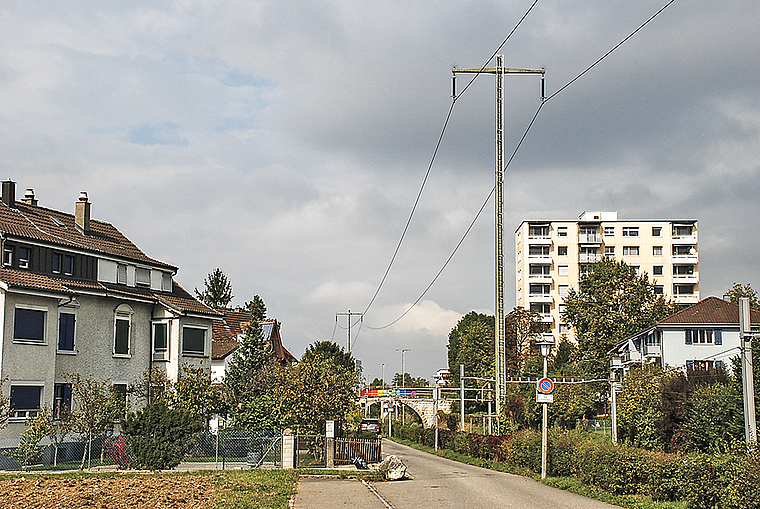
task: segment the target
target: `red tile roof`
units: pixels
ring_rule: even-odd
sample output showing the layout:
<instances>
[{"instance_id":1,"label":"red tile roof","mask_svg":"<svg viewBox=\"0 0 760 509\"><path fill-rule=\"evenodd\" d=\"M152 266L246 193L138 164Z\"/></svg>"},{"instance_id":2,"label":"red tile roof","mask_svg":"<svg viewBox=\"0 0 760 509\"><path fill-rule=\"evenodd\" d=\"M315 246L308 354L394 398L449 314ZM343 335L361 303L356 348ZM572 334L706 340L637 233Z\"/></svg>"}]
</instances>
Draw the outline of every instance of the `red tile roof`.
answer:
<instances>
[{"instance_id":1,"label":"red tile roof","mask_svg":"<svg viewBox=\"0 0 760 509\"><path fill-rule=\"evenodd\" d=\"M11 287L26 289L40 290L67 295L74 295L78 292L86 291L93 292L101 292L105 295L116 297L142 298L148 301L158 302L182 314L191 313L215 316L221 316L220 313L206 306L188 293L177 283L173 282L172 292L161 292L144 288L72 279L66 279L37 274L24 270L0 268L0 281Z\"/></svg>"},{"instance_id":2,"label":"red tile roof","mask_svg":"<svg viewBox=\"0 0 760 509\"><path fill-rule=\"evenodd\" d=\"M64 246L98 253L102 253L124 259L139 261L177 271L176 267L149 257L111 224L91 219L89 231L85 234L75 223L75 215L38 206L28 205L22 202L16 201L14 207L9 207L0 201L0 232L5 236L12 236Z\"/></svg>"},{"instance_id":3,"label":"red tile roof","mask_svg":"<svg viewBox=\"0 0 760 509\"><path fill-rule=\"evenodd\" d=\"M738 304L732 303L716 297L709 297L693 305L681 310L657 323L660 324L739 324L739 308ZM760 324L760 311L751 310L750 315L750 322L753 324Z\"/></svg>"},{"instance_id":4,"label":"red tile roof","mask_svg":"<svg viewBox=\"0 0 760 509\"><path fill-rule=\"evenodd\" d=\"M234 310L223 310L223 319L213 321L212 359L222 359L233 352L239 345L239 338L245 334L245 327L250 321L250 313L246 311ZM269 344L273 353L278 360L292 362L297 360L283 345L279 330L279 323L275 320L263 320L259 322L264 330L264 342Z\"/></svg>"}]
</instances>

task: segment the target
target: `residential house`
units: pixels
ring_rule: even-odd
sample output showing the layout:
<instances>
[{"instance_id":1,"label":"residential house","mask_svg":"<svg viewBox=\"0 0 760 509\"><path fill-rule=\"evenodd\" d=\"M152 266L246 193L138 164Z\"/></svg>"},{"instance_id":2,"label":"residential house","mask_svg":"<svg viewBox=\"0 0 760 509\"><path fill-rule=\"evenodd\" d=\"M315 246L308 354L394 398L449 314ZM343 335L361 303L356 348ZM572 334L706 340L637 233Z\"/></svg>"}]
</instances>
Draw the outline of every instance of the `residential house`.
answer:
<instances>
[{"instance_id":1,"label":"residential house","mask_svg":"<svg viewBox=\"0 0 760 509\"><path fill-rule=\"evenodd\" d=\"M24 429L24 423L46 405L58 409L72 406L72 389L66 375L75 373L102 381L108 380L126 399L128 385L134 383L151 367L162 369L170 380L176 380L182 365L211 367L212 322L220 315L196 299L174 281L178 267L149 257L111 224L91 218L91 204L86 193L80 193L73 215L39 206L33 190L27 189L23 201L16 201L16 182L2 181L2 202L0 206L0 248L3 254L0 276L0 377L7 380L2 391L10 397L12 413L9 426L1 433L18 436ZM130 401L132 408L140 402Z\"/></svg>"},{"instance_id":2,"label":"residential house","mask_svg":"<svg viewBox=\"0 0 760 509\"><path fill-rule=\"evenodd\" d=\"M236 310L222 310L222 320L214 322L213 329L212 356L212 383L221 383L233 353L238 347L245 334L245 328L250 321L250 312L237 308ZM280 324L275 320L260 320L263 333L264 343L276 360L282 363L291 363L297 360L283 345L280 333Z\"/></svg>"},{"instance_id":3,"label":"residential house","mask_svg":"<svg viewBox=\"0 0 760 509\"><path fill-rule=\"evenodd\" d=\"M731 367L730 359L740 354L739 305L715 297L709 297L660 321L651 327L619 342L613 351L616 356L613 360L613 368L627 370L632 364L648 362L684 370L711 368L721 366ZM760 311L751 310L750 320L753 330L760 327Z\"/></svg>"},{"instance_id":4,"label":"residential house","mask_svg":"<svg viewBox=\"0 0 760 509\"><path fill-rule=\"evenodd\" d=\"M575 220L535 220L523 221L515 232L515 249L516 305L540 313L542 322L548 325L556 343L562 336L574 341L573 329L562 321L564 299L571 288L577 288L581 277L590 270L591 265L605 257L626 263L642 274L647 274L657 293L685 306L699 302L698 237L698 223L695 219L677 220L619 220L616 211L585 211Z\"/></svg>"}]
</instances>

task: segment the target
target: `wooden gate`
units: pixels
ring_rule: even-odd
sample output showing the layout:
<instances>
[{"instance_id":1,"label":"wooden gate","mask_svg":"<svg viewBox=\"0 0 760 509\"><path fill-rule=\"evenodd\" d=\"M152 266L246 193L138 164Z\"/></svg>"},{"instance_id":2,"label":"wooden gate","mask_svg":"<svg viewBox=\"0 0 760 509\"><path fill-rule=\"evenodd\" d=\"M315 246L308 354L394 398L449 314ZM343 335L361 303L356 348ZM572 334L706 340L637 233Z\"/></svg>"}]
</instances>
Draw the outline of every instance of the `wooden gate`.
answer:
<instances>
[{"instance_id":1,"label":"wooden gate","mask_svg":"<svg viewBox=\"0 0 760 509\"><path fill-rule=\"evenodd\" d=\"M368 463L379 463L381 460L381 448L382 438L372 439L335 438L335 464L348 464L357 457L361 457Z\"/></svg>"}]
</instances>

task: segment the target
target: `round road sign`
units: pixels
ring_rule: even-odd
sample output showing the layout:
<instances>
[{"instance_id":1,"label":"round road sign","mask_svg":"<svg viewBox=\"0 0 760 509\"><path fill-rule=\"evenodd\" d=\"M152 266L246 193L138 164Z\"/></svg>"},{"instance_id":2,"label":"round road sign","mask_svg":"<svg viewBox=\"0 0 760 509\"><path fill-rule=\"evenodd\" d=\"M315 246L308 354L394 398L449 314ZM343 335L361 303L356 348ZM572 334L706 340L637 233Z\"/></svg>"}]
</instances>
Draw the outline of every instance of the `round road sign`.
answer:
<instances>
[{"instance_id":1,"label":"round road sign","mask_svg":"<svg viewBox=\"0 0 760 509\"><path fill-rule=\"evenodd\" d=\"M552 379L548 378L541 378L537 383L537 388L538 392L545 394L552 394L554 387L554 383Z\"/></svg>"}]
</instances>

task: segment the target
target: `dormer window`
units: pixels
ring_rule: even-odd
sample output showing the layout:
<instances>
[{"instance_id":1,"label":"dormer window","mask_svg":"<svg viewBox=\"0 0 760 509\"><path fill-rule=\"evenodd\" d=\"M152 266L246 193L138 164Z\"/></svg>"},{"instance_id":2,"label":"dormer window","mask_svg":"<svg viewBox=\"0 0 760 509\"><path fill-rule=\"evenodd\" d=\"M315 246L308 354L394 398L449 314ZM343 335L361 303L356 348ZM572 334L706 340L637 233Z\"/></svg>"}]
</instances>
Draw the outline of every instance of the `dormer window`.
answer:
<instances>
[{"instance_id":1,"label":"dormer window","mask_svg":"<svg viewBox=\"0 0 760 509\"><path fill-rule=\"evenodd\" d=\"M11 267L13 262L13 247L11 246L7 246L4 248L3 255L3 265L7 267Z\"/></svg>"},{"instance_id":2,"label":"dormer window","mask_svg":"<svg viewBox=\"0 0 760 509\"><path fill-rule=\"evenodd\" d=\"M64 270L64 274L69 276L73 275L74 271L74 256L68 255L64 255L64 267L63 265Z\"/></svg>"},{"instance_id":3,"label":"dormer window","mask_svg":"<svg viewBox=\"0 0 760 509\"><path fill-rule=\"evenodd\" d=\"M30 265L31 253L31 248L21 247L19 249L19 268L25 269L29 269Z\"/></svg>"},{"instance_id":4,"label":"dormer window","mask_svg":"<svg viewBox=\"0 0 760 509\"><path fill-rule=\"evenodd\" d=\"M117 284L121 284L126 285L127 283L127 266L124 264L118 264L117 267Z\"/></svg>"},{"instance_id":5,"label":"dormer window","mask_svg":"<svg viewBox=\"0 0 760 509\"><path fill-rule=\"evenodd\" d=\"M136 268L135 273L135 284L139 286L150 286L151 280L151 274L149 269L141 268Z\"/></svg>"},{"instance_id":6,"label":"dormer window","mask_svg":"<svg viewBox=\"0 0 760 509\"><path fill-rule=\"evenodd\" d=\"M63 255L59 253L54 253L53 255L53 259L52 272L55 274L61 274L63 266Z\"/></svg>"}]
</instances>

